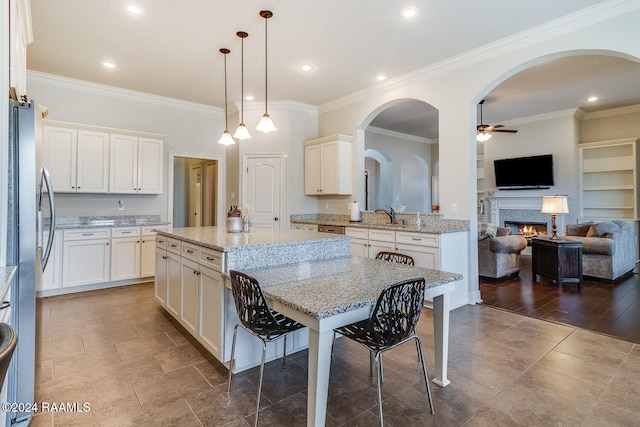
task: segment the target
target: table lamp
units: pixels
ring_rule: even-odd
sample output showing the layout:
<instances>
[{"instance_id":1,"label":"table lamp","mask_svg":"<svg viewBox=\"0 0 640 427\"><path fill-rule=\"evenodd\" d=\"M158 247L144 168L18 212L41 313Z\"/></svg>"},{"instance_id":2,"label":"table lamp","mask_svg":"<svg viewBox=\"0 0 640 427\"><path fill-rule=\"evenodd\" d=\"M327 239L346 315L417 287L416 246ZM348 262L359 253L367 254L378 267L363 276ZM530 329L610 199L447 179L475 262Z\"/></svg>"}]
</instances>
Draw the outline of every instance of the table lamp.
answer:
<instances>
[{"instance_id":1,"label":"table lamp","mask_svg":"<svg viewBox=\"0 0 640 427\"><path fill-rule=\"evenodd\" d=\"M559 214L564 214L569 213L568 202L568 196L564 195L556 195L552 196L543 196L541 213L550 214L552 219L552 236L549 238L552 240L560 240L557 234L556 217Z\"/></svg>"}]
</instances>

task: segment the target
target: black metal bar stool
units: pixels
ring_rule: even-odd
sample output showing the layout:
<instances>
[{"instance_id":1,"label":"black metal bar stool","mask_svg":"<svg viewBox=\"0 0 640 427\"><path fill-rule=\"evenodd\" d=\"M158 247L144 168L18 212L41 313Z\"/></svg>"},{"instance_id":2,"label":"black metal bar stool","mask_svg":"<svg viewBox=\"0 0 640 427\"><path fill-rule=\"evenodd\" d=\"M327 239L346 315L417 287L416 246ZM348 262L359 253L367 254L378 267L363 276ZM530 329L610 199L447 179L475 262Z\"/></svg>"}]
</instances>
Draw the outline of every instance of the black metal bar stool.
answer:
<instances>
[{"instance_id":1,"label":"black metal bar stool","mask_svg":"<svg viewBox=\"0 0 640 427\"><path fill-rule=\"evenodd\" d=\"M254 426L258 426L258 415L259 411L267 342L272 342L284 337L283 368L286 364L286 335L305 326L269 308L261 288L257 280L253 277L238 271L232 270L229 273L231 279L232 291L240 323L235 325L234 330L228 380L228 392L230 391L235 359L235 346L238 327L240 327L261 340L262 348L259 385Z\"/></svg>"},{"instance_id":2,"label":"black metal bar stool","mask_svg":"<svg viewBox=\"0 0 640 427\"><path fill-rule=\"evenodd\" d=\"M0 323L0 388L4 382L8 369L10 363L17 344L17 335L12 327L5 323Z\"/></svg>"},{"instance_id":3,"label":"black metal bar stool","mask_svg":"<svg viewBox=\"0 0 640 427\"><path fill-rule=\"evenodd\" d=\"M413 266L415 265L414 259L411 256L394 252L382 251L377 253L375 259L389 261L397 263L402 264Z\"/></svg>"}]
</instances>

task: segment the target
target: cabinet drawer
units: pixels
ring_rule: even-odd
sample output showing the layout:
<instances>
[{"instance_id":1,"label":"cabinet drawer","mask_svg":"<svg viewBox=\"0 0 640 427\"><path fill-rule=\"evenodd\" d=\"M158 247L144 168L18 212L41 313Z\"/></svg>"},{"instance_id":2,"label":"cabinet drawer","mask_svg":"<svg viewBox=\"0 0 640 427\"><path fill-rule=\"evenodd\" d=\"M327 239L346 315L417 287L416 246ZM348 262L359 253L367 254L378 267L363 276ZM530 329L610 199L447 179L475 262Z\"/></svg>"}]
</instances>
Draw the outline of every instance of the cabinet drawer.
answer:
<instances>
[{"instance_id":1,"label":"cabinet drawer","mask_svg":"<svg viewBox=\"0 0 640 427\"><path fill-rule=\"evenodd\" d=\"M89 239L96 239L111 238L111 232L110 228L94 228L92 229L88 228L86 229L72 229L64 231L64 241L80 240Z\"/></svg>"},{"instance_id":2,"label":"cabinet drawer","mask_svg":"<svg viewBox=\"0 0 640 427\"><path fill-rule=\"evenodd\" d=\"M345 235L351 236L355 238L368 240L369 236L369 229L363 228L356 228L346 227L345 230Z\"/></svg>"},{"instance_id":3,"label":"cabinet drawer","mask_svg":"<svg viewBox=\"0 0 640 427\"><path fill-rule=\"evenodd\" d=\"M182 242L182 246L181 253L182 256L193 261L198 262L199 254L199 247L190 243Z\"/></svg>"},{"instance_id":4,"label":"cabinet drawer","mask_svg":"<svg viewBox=\"0 0 640 427\"><path fill-rule=\"evenodd\" d=\"M204 266L211 268L217 271L222 271L223 252L208 249L200 248L199 263Z\"/></svg>"},{"instance_id":5,"label":"cabinet drawer","mask_svg":"<svg viewBox=\"0 0 640 427\"><path fill-rule=\"evenodd\" d=\"M396 232L392 230L369 229L369 240L373 240L385 242L396 242Z\"/></svg>"},{"instance_id":6,"label":"cabinet drawer","mask_svg":"<svg viewBox=\"0 0 640 427\"><path fill-rule=\"evenodd\" d=\"M166 245L167 250L176 254L180 255L181 253L181 241L177 239L171 238L167 238L167 247Z\"/></svg>"},{"instance_id":7,"label":"cabinet drawer","mask_svg":"<svg viewBox=\"0 0 640 427\"><path fill-rule=\"evenodd\" d=\"M144 236L149 236L156 235L156 232L153 230L160 230L164 231L168 230L166 225L162 225L160 226L142 226L141 229L141 234Z\"/></svg>"},{"instance_id":8,"label":"cabinet drawer","mask_svg":"<svg viewBox=\"0 0 640 427\"><path fill-rule=\"evenodd\" d=\"M439 247L439 235L422 233L410 232L400 232L400 231L396 233L396 242L401 243L424 246Z\"/></svg>"},{"instance_id":9,"label":"cabinet drawer","mask_svg":"<svg viewBox=\"0 0 640 427\"><path fill-rule=\"evenodd\" d=\"M158 235L157 237L156 235L156 247L159 249L167 250L167 243L168 239L166 236L162 235Z\"/></svg>"},{"instance_id":10,"label":"cabinet drawer","mask_svg":"<svg viewBox=\"0 0 640 427\"><path fill-rule=\"evenodd\" d=\"M140 227L118 227L112 229L112 236L113 238L124 237L135 237L140 236Z\"/></svg>"}]
</instances>

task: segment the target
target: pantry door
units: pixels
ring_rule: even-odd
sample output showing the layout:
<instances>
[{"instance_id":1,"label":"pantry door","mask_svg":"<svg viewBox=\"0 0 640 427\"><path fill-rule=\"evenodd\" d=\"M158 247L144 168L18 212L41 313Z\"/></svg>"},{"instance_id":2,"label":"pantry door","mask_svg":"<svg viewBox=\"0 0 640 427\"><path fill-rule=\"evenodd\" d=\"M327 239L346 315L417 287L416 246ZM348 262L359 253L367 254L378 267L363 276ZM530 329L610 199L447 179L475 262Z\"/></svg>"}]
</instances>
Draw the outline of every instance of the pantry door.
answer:
<instances>
[{"instance_id":1,"label":"pantry door","mask_svg":"<svg viewBox=\"0 0 640 427\"><path fill-rule=\"evenodd\" d=\"M244 205L240 207L244 209L248 206L250 210L250 218L254 228L280 229L282 222L281 214L282 210L282 193L284 180L281 155L247 155L245 158Z\"/></svg>"}]
</instances>

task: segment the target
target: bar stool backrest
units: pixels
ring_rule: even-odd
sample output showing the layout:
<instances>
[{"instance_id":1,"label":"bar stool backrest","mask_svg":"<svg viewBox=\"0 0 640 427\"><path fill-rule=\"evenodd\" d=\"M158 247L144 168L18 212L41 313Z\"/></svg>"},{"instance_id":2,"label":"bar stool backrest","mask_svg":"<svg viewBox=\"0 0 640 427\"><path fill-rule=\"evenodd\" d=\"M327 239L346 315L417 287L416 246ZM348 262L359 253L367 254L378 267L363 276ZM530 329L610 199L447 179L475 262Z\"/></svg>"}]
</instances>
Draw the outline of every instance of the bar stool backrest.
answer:
<instances>
[{"instance_id":1,"label":"bar stool backrest","mask_svg":"<svg viewBox=\"0 0 640 427\"><path fill-rule=\"evenodd\" d=\"M237 312L241 323L247 328L254 332L267 337L280 332L280 324L268 306L266 300L258 282L254 277L238 271L232 270L229 273L231 278L232 290Z\"/></svg>"},{"instance_id":2,"label":"bar stool backrest","mask_svg":"<svg viewBox=\"0 0 640 427\"><path fill-rule=\"evenodd\" d=\"M13 328L9 325L5 323L0 323L0 388L4 382L8 369L10 363L17 344L17 336Z\"/></svg>"}]
</instances>

